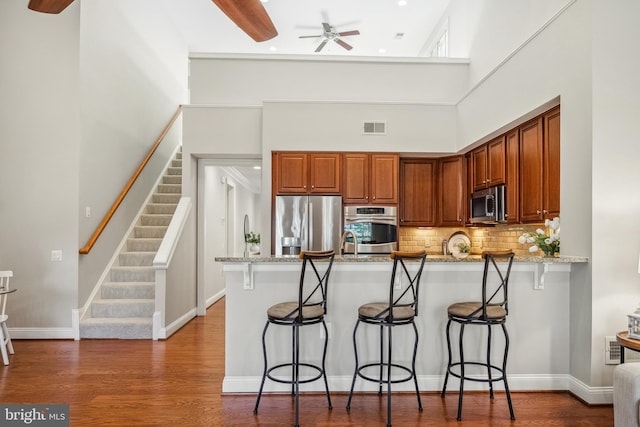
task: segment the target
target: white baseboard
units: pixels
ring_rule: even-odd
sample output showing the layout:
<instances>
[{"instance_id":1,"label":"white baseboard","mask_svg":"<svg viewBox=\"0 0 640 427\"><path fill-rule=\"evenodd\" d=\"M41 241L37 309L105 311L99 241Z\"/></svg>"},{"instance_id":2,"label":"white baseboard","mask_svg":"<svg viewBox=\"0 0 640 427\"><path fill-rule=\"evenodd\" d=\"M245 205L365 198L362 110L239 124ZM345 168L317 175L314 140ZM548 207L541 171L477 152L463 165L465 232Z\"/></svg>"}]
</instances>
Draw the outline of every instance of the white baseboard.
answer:
<instances>
[{"instance_id":1,"label":"white baseboard","mask_svg":"<svg viewBox=\"0 0 640 427\"><path fill-rule=\"evenodd\" d=\"M181 316L173 322L160 330L158 339L165 339L169 337L176 332L183 326L187 324L190 320L197 316L197 310L195 307L190 310Z\"/></svg>"},{"instance_id":2,"label":"white baseboard","mask_svg":"<svg viewBox=\"0 0 640 427\"><path fill-rule=\"evenodd\" d=\"M222 290L215 294L211 297L206 299L206 308L208 308L217 301L225 296L225 289L222 289Z\"/></svg>"},{"instance_id":3,"label":"white baseboard","mask_svg":"<svg viewBox=\"0 0 640 427\"><path fill-rule=\"evenodd\" d=\"M569 391L582 400L589 404L613 404L613 387L590 387L568 375L512 375L508 377L510 390L514 392L521 391ZM222 386L222 393L257 393L260 385L261 377L257 376L249 377L239 377L225 376ZM418 384L421 391L428 392L441 392L444 376L440 375L423 375L418 377ZM328 379L330 392L348 392L351 386L352 376L329 376ZM264 393L287 393L291 390L289 385L267 380L264 387ZM354 392L378 392L377 384L357 378ZM315 382L301 385L302 391L319 392L324 392L324 385L322 381ZM409 382L394 384L393 390L400 392L414 392L413 382ZM488 390L486 384L469 381L465 383L465 390ZM459 385L457 378L450 378L447 387L448 391L457 392ZM500 383L494 383L494 390L504 390Z\"/></svg>"},{"instance_id":4,"label":"white baseboard","mask_svg":"<svg viewBox=\"0 0 640 427\"><path fill-rule=\"evenodd\" d=\"M9 333L12 340L17 339L75 339L74 329L71 327L69 328L9 328Z\"/></svg>"}]
</instances>

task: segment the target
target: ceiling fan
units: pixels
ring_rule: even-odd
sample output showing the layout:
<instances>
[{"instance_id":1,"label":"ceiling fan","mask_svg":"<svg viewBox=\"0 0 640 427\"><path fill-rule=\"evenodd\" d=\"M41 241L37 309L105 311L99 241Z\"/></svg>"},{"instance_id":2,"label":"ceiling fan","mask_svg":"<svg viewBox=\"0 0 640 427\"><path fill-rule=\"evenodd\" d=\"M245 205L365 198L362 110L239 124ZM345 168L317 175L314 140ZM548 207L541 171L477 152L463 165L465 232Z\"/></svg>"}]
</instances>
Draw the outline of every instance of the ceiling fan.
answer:
<instances>
[{"instance_id":1,"label":"ceiling fan","mask_svg":"<svg viewBox=\"0 0 640 427\"><path fill-rule=\"evenodd\" d=\"M360 34L359 30L354 30L342 32L337 32L334 27L327 23L323 21L323 34L317 35L303 36L299 36L299 38L313 38L322 37L324 38L314 52L320 52L324 47L329 40L333 41L347 50L351 50L352 46L340 39L340 37L356 35Z\"/></svg>"}]
</instances>

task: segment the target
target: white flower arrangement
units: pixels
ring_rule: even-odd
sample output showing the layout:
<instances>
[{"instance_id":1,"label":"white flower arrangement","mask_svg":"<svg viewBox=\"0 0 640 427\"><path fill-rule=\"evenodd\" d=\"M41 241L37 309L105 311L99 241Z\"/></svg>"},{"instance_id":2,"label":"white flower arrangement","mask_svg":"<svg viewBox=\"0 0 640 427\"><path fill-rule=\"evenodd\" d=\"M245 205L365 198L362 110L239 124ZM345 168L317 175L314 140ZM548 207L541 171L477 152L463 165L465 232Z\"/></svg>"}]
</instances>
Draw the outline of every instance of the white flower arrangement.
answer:
<instances>
[{"instance_id":1,"label":"white flower arrangement","mask_svg":"<svg viewBox=\"0 0 640 427\"><path fill-rule=\"evenodd\" d=\"M535 252L542 250L547 255L553 255L560 251L560 218L556 216L553 220L545 219L545 225L549 230L548 234L540 228L537 229L535 233L527 232L522 234L519 238L519 243L524 244L532 244L529 248L529 252Z\"/></svg>"}]
</instances>

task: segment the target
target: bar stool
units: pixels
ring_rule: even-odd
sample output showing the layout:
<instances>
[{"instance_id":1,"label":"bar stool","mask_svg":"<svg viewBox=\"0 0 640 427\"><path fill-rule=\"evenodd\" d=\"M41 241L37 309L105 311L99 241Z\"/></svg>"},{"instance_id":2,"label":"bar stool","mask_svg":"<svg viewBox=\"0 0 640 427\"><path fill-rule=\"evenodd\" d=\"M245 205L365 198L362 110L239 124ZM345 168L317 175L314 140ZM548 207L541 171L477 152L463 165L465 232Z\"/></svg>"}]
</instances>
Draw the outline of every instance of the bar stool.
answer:
<instances>
[{"instance_id":1,"label":"bar stool","mask_svg":"<svg viewBox=\"0 0 640 427\"><path fill-rule=\"evenodd\" d=\"M303 260L299 283L298 300L280 303L272 306L267 310L267 319L262 336L262 343L264 359L264 369L259 392L253 414L257 414L266 378L279 383L292 384L292 393L295 397L295 427L299 426L299 384L308 383L323 378L324 380L329 410L332 408L325 367L328 339L328 331L324 319L327 312L327 286L335 254L333 250L328 251L302 251L298 257ZM292 328L292 357L291 362L279 364L269 368L267 360L267 353L265 337L270 324L288 326ZM323 325L325 339L321 366L299 361L299 347L300 327L319 323ZM300 365L314 370L318 374L310 378L301 379L299 373ZM286 367L291 367L291 379L276 378L274 371ZM306 274L312 270L314 274Z\"/></svg>"},{"instance_id":2,"label":"bar stool","mask_svg":"<svg viewBox=\"0 0 640 427\"><path fill-rule=\"evenodd\" d=\"M490 399L494 399L493 382L503 381L510 413L511 420L515 420L510 393L507 381L506 368L509 344L509 338L505 325L508 312L508 281L514 256L513 251L508 251L499 251L483 252L484 266L482 285L482 301L464 302L451 304L448 308L448 321L446 329L448 355L449 359L441 395L444 399L449 374L460 379L457 420L461 420L464 387L465 380L489 383ZM473 325L488 326L486 361L468 361L464 360L463 341L464 330L467 325ZM496 325L500 325L505 336L505 347L501 366L491 364L491 355L492 327ZM452 362L452 356L450 334L450 328L452 321L460 324L459 341L459 362ZM472 365L485 367L487 372L487 377L472 376L465 373L465 368ZM498 262L507 262L501 269ZM492 371L498 372L498 376L493 376ZM453 369L459 367L459 373Z\"/></svg>"},{"instance_id":3,"label":"bar stool","mask_svg":"<svg viewBox=\"0 0 640 427\"><path fill-rule=\"evenodd\" d=\"M418 344L418 333L414 320L418 315L418 298L420 281L426 257L425 251L413 252L405 252L393 251L390 256L393 260L393 264L389 290L389 299L384 302L367 303L358 308L358 319L354 328L353 337L355 360L355 368L346 408L349 412L355 384L357 377L380 384L377 394L381 395L383 384L387 386L387 426L391 426L391 384L414 380L419 410L423 410L415 370L415 366ZM379 360L361 365L359 361L357 342L357 333L360 323L364 323L379 326ZM393 362L392 353L393 346L392 337L392 330L394 326L412 325L415 336L411 366L406 366ZM392 379L392 368L396 368L407 375L401 378ZM377 368L379 374L374 378L363 371L373 367ZM411 272L406 264L410 262L419 262L417 270ZM387 357L384 361L384 332L386 328L387 334ZM396 287L397 279L401 279L401 287ZM402 282L403 278L407 280L406 288Z\"/></svg>"}]
</instances>

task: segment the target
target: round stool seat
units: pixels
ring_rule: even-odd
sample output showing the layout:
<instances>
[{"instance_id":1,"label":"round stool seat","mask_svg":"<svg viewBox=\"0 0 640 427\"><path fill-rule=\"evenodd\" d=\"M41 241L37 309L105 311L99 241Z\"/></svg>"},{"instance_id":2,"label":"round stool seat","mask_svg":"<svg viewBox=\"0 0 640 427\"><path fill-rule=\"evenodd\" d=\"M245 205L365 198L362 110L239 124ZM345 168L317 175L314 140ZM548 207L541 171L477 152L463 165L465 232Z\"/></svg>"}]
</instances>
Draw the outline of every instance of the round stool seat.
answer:
<instances>
[{"instance_id":1,"label":"round stool seat","mask_svg":"<svg viewBox=\"0 0 640 427\"><path fill-rule=\"evenodd\" d=\"M482 302L461 302L459 303L455 303L450 305L447 310L448 314L455 317L473 320L474 319L481 319L483 315ZM506 318L507 312L503 306L495 305L487 305L486 310L486 320L498 320Z\"/></svg>"},{"instance_id":2,"label":"round stool seat","mask_svg":"<svg viewBox=\"0 0 640 427\"><path fill-rule=\"evenodd\" d=\"M273 320L294 322L299 315L298 308L299 303L296 301L294 302L285 302L276 304L270 307L267 311L268 318ZM320 305L315 305L311 306L304 306L302 309L302 322L321 319L324 315L324 307Z\"/></svg>"},{"instance_id":3,"label":"round stool seat","mask_svg":"<svg viewBox=\"0 0 640 427\"><path fill-rule=\"evenodd\" d=\"M362 320L369 321L389 322L390 318L389 313L389 306L388 302L376 302L365 304L359 307L358 314ZM401 321L410 320L415 317L415 312L413 308L408 306L397 306L392 308L392 315L393 321Z\"/></svg>"}]
</instances>

